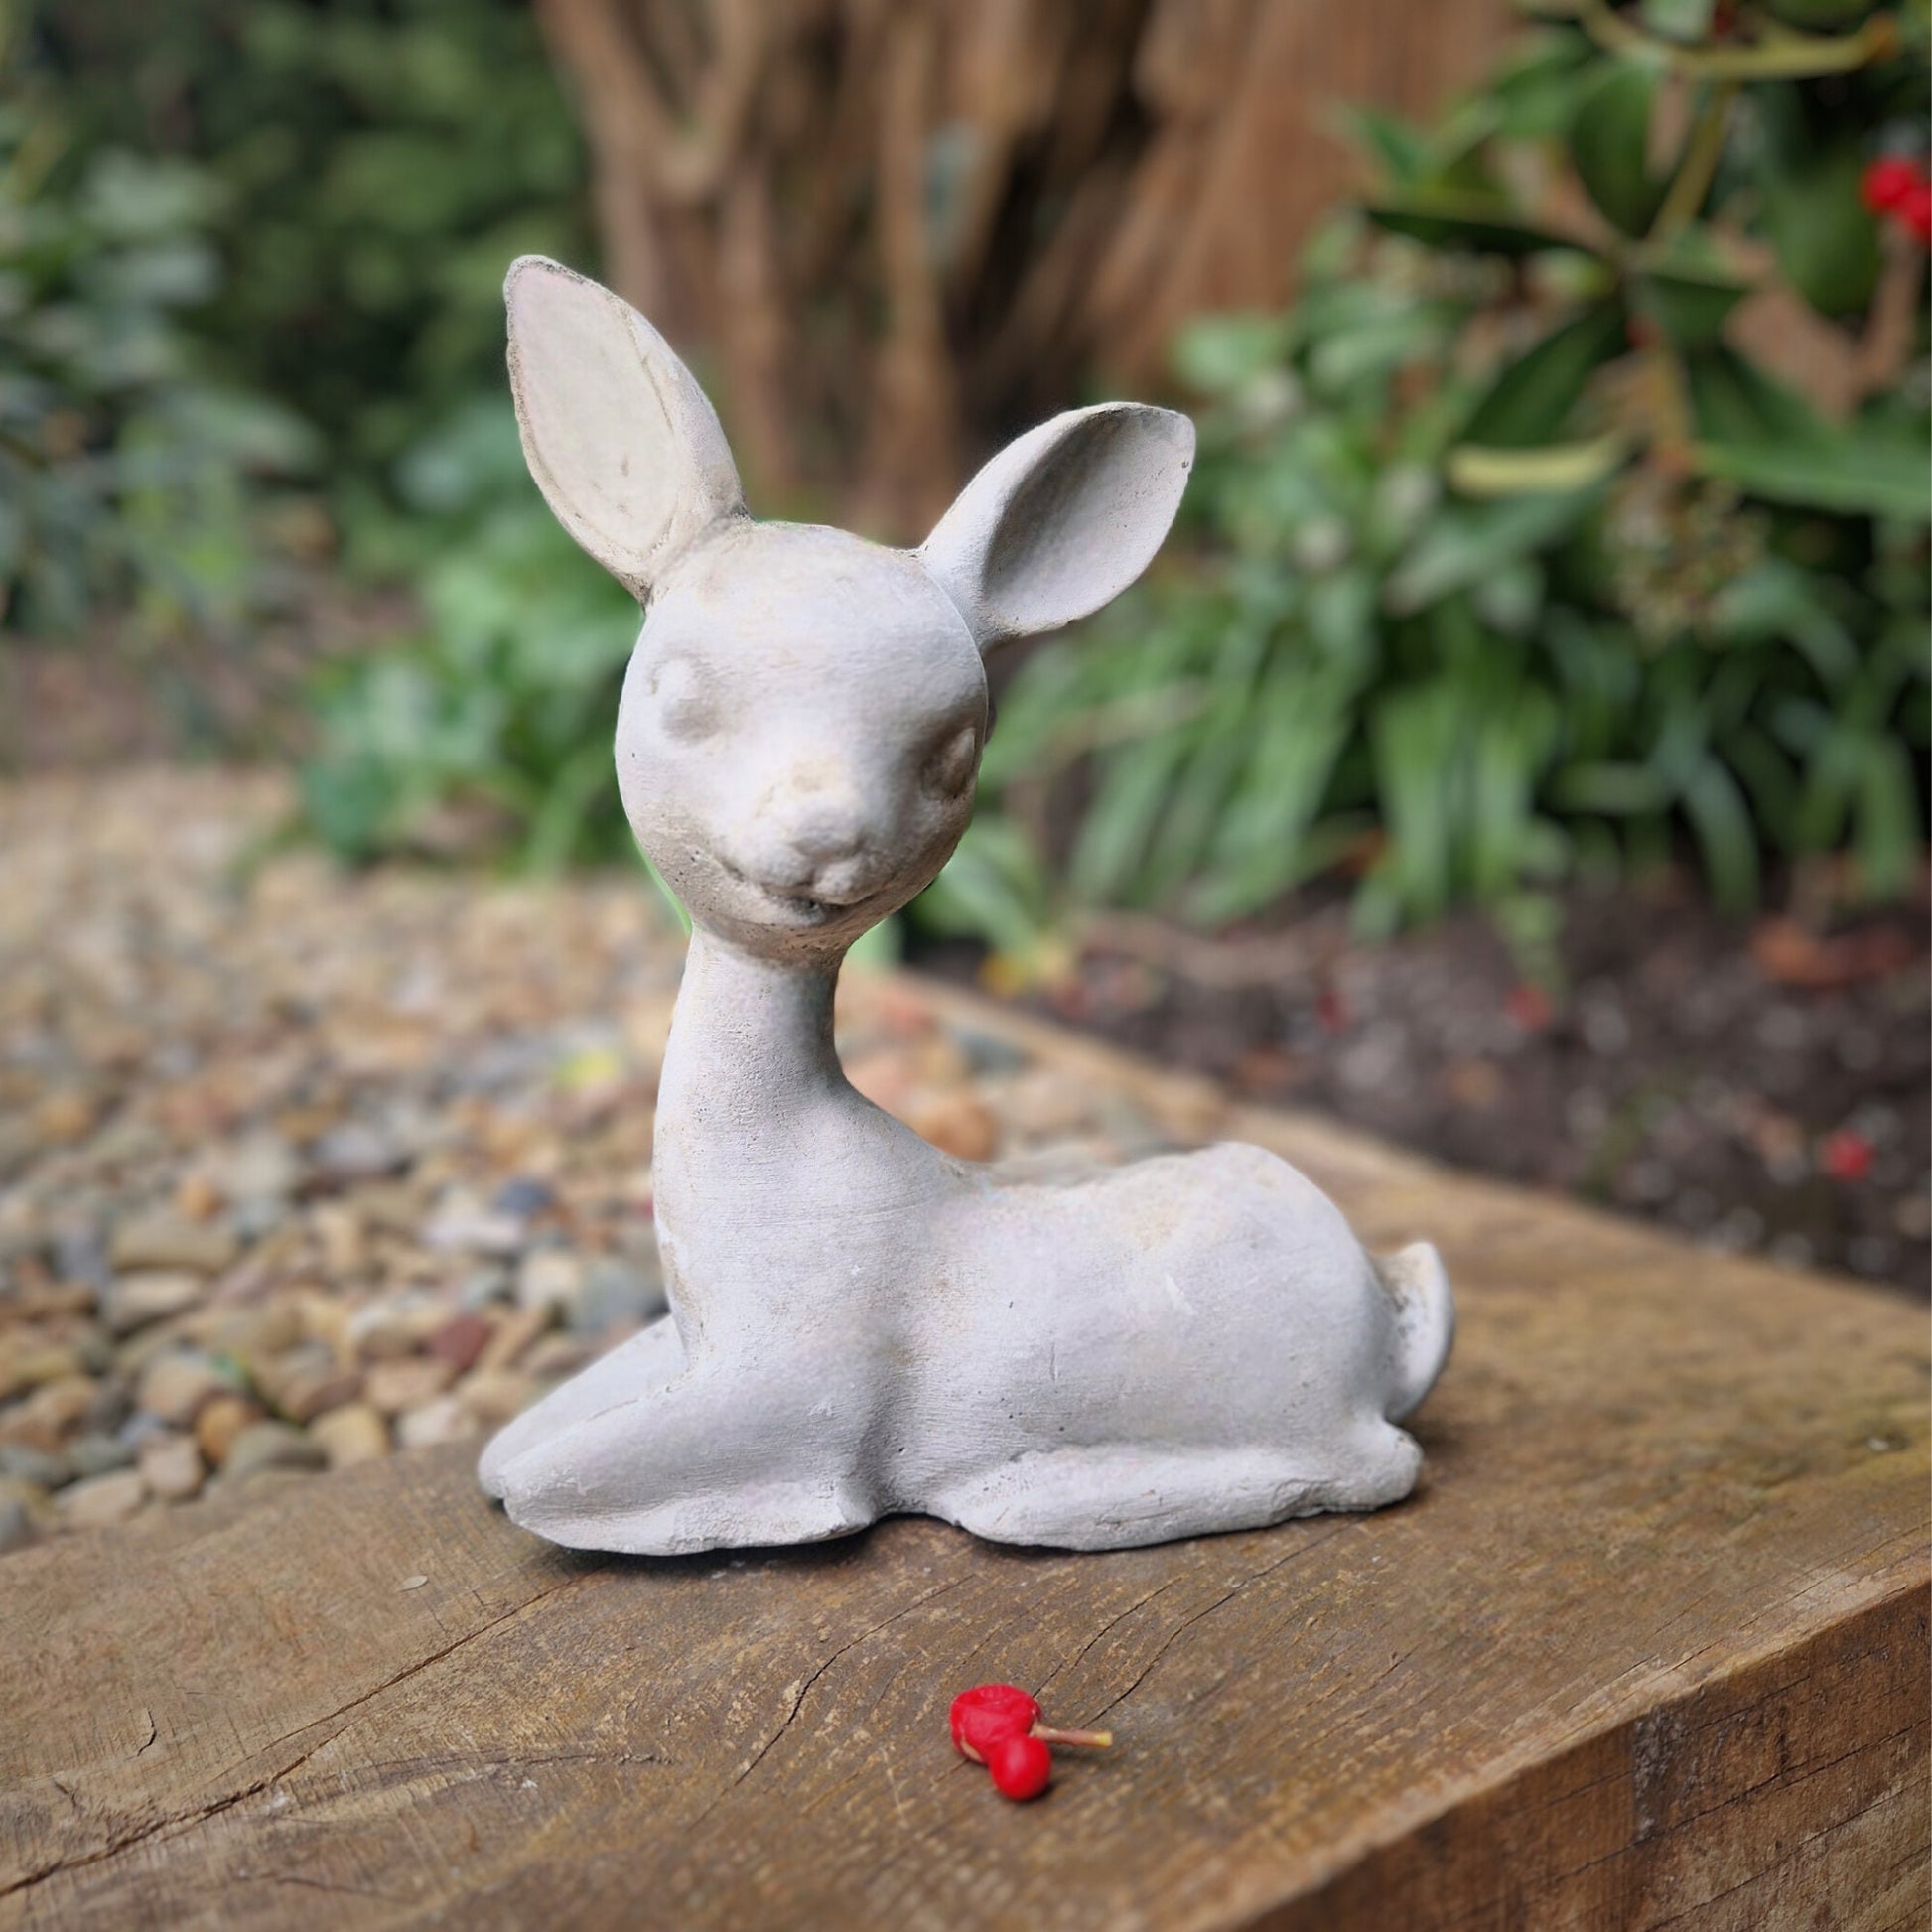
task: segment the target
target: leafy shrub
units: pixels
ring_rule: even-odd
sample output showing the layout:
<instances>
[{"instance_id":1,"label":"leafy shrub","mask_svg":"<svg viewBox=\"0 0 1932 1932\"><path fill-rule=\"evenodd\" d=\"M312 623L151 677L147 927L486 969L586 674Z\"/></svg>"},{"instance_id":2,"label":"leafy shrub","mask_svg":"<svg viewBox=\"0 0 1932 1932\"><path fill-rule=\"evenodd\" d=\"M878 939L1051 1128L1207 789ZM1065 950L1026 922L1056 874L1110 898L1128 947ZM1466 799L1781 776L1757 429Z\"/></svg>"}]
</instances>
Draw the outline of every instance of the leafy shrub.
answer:
<instances>
[{"instance_id":1,"label":"leafy shrub","mask_svg":"<svg viewBox=\"0 0 1932 1932\"><path fill-rule=\"evenodd\" d=\"M1896 223L1882 235L1860 198L1861 167L1888 149L1925 147L1924 40L1869 22L1833 37L1792 34L1770 9L1656 0L1630 13L1583 0L1433 133L1362 115L1383 185L1311 249L1290 314L1200 322L1178 344L1178 374L1207 400L1191 518L1194 555L1074 640L1037 649L1006 693L985 775L1002 811L984 814L924 906L938 924L983 935L1012 961L1041 956L1089 907L1138 906L1208 925L1251 915L1301 881L1341 868L1359 875L1357 912L1370 932L1480 899L1528 934L1548 922L1543 888L1571 873L1661 860L1686 836L1720 903L1752 903L1764 856L1846 851L1870 895L1900 892L1920 860L1925 816L1928 455L1923 246ZM1781 291L1784 331L1865 375L1868 393L1835 418L1726 338L1733 310ZM1661 170L1649 162L1670 116L1684 123Z\"/></svg>"},{"instance_id":2,"label":"leafy shrub","mask_svg":"<svg viewBox=\"0 0 1932 1932\"><path fill-rule=\"evenodd\" d=\"M96 604L132 602L149 628L231 627L264 587L266 548L251 492L256 478L299 475L313 461L313 439L291 413L209 376L198 361L181 318L218 293L221 267L208 238L222 206L218 185L192 164L161 165L112 146L76 158L67 128L25 81L22 62L0 47L0 72L15 83L0 113L0 616L16 633L72 631Z\"/></svg>"},{"instance_id":3,"label":"leafy shrub","mask_svg":"<svg viewBox=\"0 0 1932 1932\"><path fill-rule=\"evenodd\" d=\"M639 626L632 599L576 549L527 481L509 403L497 397L473 403L444 433L420 443L400 467L398 484L421 540L436 551L421 573L422 632L331 668L319 691L320 748L302 775L308 823L347 858L449 844L470 829L532 869L612 856L628 848L609 745L623 667Z\"/></svg>"},{"instance_id":4,"label":"leafy shrub","mask_svg":"<svg viewBox=\"0 0 1932 1932\"><path fill-rule=\"evenodd\" d=\"M502 0L170 0L166 6L129 8L119 0L29 0L37 46L81 147L135 146L164 164L190 163L220 195L206 234L224 271L199 302L194 329L209 359L239 387L272 397L316 427L353 558L379 573L417 561L390 543L396 521L387 480L404 452L454 419L473 395L501 392L501 278L508 259L529 249L582 258L589 245L583 151L527 4Z\"/></svg>"}]
</instances>

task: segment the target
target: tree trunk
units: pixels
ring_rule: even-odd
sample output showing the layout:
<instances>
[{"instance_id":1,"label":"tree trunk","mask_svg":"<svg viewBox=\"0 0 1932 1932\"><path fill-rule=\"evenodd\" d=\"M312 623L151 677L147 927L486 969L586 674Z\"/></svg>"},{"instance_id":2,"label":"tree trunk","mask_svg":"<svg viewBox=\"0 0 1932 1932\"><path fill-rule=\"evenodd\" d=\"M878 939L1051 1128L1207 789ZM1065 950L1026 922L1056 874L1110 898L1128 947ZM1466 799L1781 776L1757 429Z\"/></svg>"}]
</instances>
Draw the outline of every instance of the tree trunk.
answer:
<instances>
[{"instance_id":1,"label":"tree trunk","mask_svg":"<svg viewBox=\"0 0 1932 1932\"><path fill-rule=\"evenodd\" d=\"M1331 125L1335 106L1357 98L1423 114L1489 61L1513 22L1508 0L538 0L551 46L578 98L595 160L595 193L609 278L680 345L713 388L759 506L776 511L826 501L880 535L921 535L972 463L1025 423L1078 399L1099 376L1142 391L1159 386L1173 329L1200 310L1278 306L1290 295L1299 244L1351 181L1353 164Z\"/></svg>"}]
</instances>

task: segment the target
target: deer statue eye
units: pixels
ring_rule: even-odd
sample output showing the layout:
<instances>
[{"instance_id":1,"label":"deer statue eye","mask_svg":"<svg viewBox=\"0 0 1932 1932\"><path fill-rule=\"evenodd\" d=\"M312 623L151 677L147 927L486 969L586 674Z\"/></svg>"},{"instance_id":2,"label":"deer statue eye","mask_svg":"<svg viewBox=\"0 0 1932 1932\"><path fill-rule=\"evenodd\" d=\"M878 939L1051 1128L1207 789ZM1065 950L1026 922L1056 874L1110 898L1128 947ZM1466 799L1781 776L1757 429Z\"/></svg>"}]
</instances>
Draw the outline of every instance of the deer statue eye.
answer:
<instances>
[{"instance_id":1,"label":"deer statue eye","mask_svg":"<svg viewBox=\"0 0 1932 1932\"><path fill-rule=\"evenodd\" d=\"M926 788L938 796L949 797L959 794L970 782L976 769L979 748L979 733L976 725L968 724L947 733L936 742L927 758L923 777Z\"/></svg>"},{"instance_id":2,"label":"deer statue eye","mask_svg":"<svg viewBox=\"0 0 1932 1932\"><path fill-rule=\"evenodd\" d=\"M718 717L707 681L689 658L671 657L656 667L650 676L649 690L657 703L660 726L670 739L691 743L709 736L717 729Z\"/></svg>"}]
</instances>

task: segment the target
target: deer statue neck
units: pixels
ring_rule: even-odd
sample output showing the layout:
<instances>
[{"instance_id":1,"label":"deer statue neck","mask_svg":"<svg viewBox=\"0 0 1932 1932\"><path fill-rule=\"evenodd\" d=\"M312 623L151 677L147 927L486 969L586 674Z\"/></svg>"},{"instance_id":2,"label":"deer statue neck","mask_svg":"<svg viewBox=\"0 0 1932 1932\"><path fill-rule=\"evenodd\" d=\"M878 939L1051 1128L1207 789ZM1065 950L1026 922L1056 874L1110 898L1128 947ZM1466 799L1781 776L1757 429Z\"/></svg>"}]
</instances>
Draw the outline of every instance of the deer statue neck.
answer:
<instances>
[{"instance_id":1,"label":"deer statue neck","mask_svg":"<svg viewBox=\"0 0 1932 1932\"><path fill-rule=\"evenodd\" d=\"M857 1093L844 1078L833 1041L833 1005L839 962L792 966L762 960L695 928L660 1078L653 1167L657 1224L667 1286L687 1351L696 1356L755 1339L769 1327L768 1297L803 1272L815 1280L825 1274L820 1250L829 1240L849 1255L854 1222L876 1224L881 1207L943 1186L940 1159L928 1145Z\"/></svg>"},{"instance_id":2,"label":"deer statue neck","mask_svg":"<svg viewBox=\"0 0 1932 1932\"><path fill-rule=\"evenodd\" d=\"M754 956L696 926L691 938L660 1080L659 1116L694 1136L776 1150L807 1120L842 1095L854 1098L843 1077L833 1041L833 1007L840 960L824 964L777 963Z\"/></svg>"}]
</instances>

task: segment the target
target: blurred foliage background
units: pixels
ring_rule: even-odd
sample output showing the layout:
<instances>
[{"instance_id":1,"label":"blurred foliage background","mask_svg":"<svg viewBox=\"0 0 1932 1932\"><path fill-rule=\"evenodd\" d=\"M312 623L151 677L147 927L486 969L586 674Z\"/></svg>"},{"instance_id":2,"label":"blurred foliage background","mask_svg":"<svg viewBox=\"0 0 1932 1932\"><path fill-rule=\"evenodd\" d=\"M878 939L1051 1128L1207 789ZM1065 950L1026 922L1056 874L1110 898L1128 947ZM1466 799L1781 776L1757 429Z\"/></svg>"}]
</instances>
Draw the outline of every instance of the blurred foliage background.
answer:
<instances>
[{"instance_id":1,"label":"blurred foliage background","mask_svg":"<svg viewBox=\"0 0 1932 1932\"><path fill-rule=\"evenodd\" d=\"M1218 930L1311 886L1344 888L1371 935L1480 901L1536 969L1568 883L1686 861L1721 907L1748 909L1797 865L1830 858L1853 900L1900 896L1922 870L1927 816L1927 30L1924 0L1888 11L1851 0L1548 0L1519 16L1490 0L1408 8L1399 74L1374 66L1392 40L1374 8L1315 30L1302 9L1140 0L1077 7L474 0L16 0L0 34L0 581L8 653L249 651L301 637L305 821L344 855L483 850L540 868L625 853L607 741L636 609L560 535L523 473L501 375L501 271L531 249L600 269L669 328L719 397L759 506L914 538L976 460L1037 415L1127 384L1194 409L1204 452L1180 531L1154 579L1095 623L1005 663L979 821L915 919L986 941L1007 984L1052 975L1091 920L1122 909ZM1380 99L1348 116L1346 159L1323 91Z\"/></svg>"}]
</instances>

